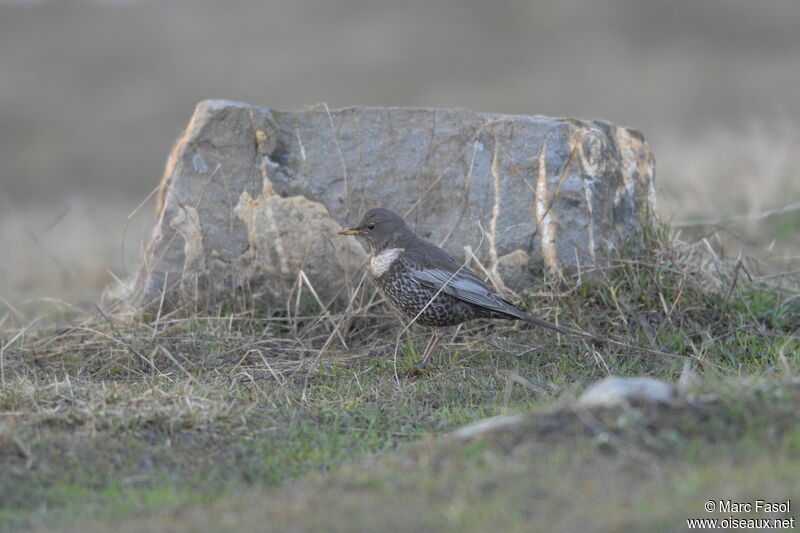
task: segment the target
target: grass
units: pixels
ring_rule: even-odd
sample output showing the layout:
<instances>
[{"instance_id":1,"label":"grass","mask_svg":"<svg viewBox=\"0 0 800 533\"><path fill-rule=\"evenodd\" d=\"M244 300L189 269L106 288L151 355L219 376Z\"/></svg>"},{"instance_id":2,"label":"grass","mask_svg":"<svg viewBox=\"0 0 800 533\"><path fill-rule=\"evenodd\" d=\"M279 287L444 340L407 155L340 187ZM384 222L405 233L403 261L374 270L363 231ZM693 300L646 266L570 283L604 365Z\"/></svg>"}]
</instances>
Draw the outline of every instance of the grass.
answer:
<instances>
[{"instance_id":1,"label":"grass","mask_svg":"<svg viewBox=\"0 0 800 533\"><path fill-rule=\"evenodd\" d=\"M510 323L475 323L456 332L434 357L431 372L415 380L404 378L428 332L412 330L394 347L399 323L372 306L324 319L308 309L296 316L218 313L135 321L109 311L73 311L25 329L34 319L14 310L7 313L0 346L0 530L71 527L204 530L255 529L268 522L278 529L375 530L385 525L398 530L466 530L595 529L682 528L680 520L703 516L702 503L711 498L785 498L798 493L800 322L797 275L760 280L707 252L703 244L690 246L674 240L665 226L652 229L645 250L600 269L578 273L525 300L542 317L605 336L593 344ZM587 385L609 374L654 376L669 381L693 377L680 405L580 410L572 401ZM517 427L467 440L442 435L489 416L528 412Z\"/></svg>"},{"instance_id":2,"label":"grass","mask_svg":"<svg viewBox=\"0 0 800 533\"><path fill-rule=\"evenodd\" d=\"M798 487L797 406L799 390L796 383L779 385L763 383L730 388L717 395L668 409L656 405L586 411L566 405L527 415L511 429L495 430L466 441L454 437L423 442L383 461L345 467L332 476L315 476L281 490L253 491L214 507L192 510L177 521L180 530L212 530L223 525L218 516L230 513L225 529L256 530L267 516L277 530L293 527L299 530L483 531L492 528L503 531L682 529L686 518L708 516L700 506L711 497L749 500L752 496L779 501ZM147 518L131 523L131 527L155 531L164 522ZM750 416L768 409L776 416L769 418Z\"/></svg>"}]
</instances>

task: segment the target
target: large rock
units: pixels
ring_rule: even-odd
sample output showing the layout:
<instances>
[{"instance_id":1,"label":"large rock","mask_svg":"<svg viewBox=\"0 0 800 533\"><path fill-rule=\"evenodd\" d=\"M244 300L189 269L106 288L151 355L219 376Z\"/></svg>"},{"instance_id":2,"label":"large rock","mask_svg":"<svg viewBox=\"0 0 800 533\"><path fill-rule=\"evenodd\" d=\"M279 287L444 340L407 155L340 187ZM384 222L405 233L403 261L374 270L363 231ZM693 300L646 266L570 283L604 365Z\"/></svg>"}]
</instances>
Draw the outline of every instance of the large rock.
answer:
<instances>
[{"instance_id":1,"label":"large rock","mask_svg":"<svg viewBox=\"0 0 800 533\"><path fill-rule=\"evenodd\" d=\"M358 283L365 250L356 239L336 235L338 227L353 223L369 208L383 205L403 214L420 235L464 259L468 246L499 289L521 290L533 282L530 272L600 264L626 241L641 239L643 225L654 208L654 157L640 133L605 122L475 113L467 110L360 107L330 111L326 108L289 112L225 101L202 101L170 156L159 194L157 224L136 280L136 302L141 306L205 308L223 303L261 307L284 307L303 283L305 296L311 297L310 284L325 305L347 297L346 285Z\"/></svg>"}]
</instances>

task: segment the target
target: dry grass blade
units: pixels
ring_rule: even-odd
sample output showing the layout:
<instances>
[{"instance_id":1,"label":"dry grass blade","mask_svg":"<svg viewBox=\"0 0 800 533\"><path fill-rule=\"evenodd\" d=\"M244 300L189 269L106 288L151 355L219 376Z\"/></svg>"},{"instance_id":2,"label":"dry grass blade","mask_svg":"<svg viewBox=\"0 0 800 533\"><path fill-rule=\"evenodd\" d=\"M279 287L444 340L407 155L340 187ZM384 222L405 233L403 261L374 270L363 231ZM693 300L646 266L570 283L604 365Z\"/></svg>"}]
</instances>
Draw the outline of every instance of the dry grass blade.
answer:
<instances>
[{"instance_id":1,"label":"dry grass blade","mask_svg":"<svg viewBox=\"0 0 800 533\"><path fill-rule=\"evenodd\" d=\"M318 296L317 292L303 270L299 270L299 275L304 283L308 288L315 300L321 308L323 313L322 317L332 325L333 329L331 336L335 335L339 337L340 341L345 349L347 349L347 344L344 338L339 331L339 324L332 317L327 307Z\"/></svg>"},{"instance_id":2,"label":"dry grass blade","mask_svg":"<svg viewBox=\"0 0 800 533\"><path fill-rule=\"evenodd\" d=\"M131 221L151 199L155 195L161 190L161 184L159 184L135 207L133 211L130 212L126 218L121 239L120 250L122 261L123 277L127 279L128 275L127 267L126 263L125 246L128 229Z\"/></svg>"},{"instance_id":3,"label":"dry grass blade","mask_svg":"<svg viewBox=\"0 0 800 533\"><path fill-rule=\"evenodd\" d=\"M700 226L708 226L720 228L727 226L766 219L771 217L800 211L800 202L796 202L782 207L753 214L725 219L680 221L672 224L674 228L680 228Z\"/></svg>"},{"instance_id":4,"label":"dry grass blade","mask_svg":"<svg viewBox=\"0 0 800 533\"><path fill-rule=\"evenodd\" d=\"M5 373L5 354L8 348L20 339L24 339L24 335L38 324L41 320L45 318L56 305L54 305L46 312L32 320L28 325L21 329L7 342L3 342L0 348L0 382L4 385L6 384Z\"/></svg>"},{"instance_id":5,"label":"dry grass blade","mask_svg":"<svg viewBox=\"0 0 800 533\"><path fill-rule=\"evenodd\" d=\"M96 303L94 305L98 312L103 318L115 334L116 336L115 340L127 348L130 354L139 358L140 360L150 364L152 369L158 372L158 369L153 364L152 360L147 358L123 338L121 334L111 320Z\"/></svg>"}]
</instances>

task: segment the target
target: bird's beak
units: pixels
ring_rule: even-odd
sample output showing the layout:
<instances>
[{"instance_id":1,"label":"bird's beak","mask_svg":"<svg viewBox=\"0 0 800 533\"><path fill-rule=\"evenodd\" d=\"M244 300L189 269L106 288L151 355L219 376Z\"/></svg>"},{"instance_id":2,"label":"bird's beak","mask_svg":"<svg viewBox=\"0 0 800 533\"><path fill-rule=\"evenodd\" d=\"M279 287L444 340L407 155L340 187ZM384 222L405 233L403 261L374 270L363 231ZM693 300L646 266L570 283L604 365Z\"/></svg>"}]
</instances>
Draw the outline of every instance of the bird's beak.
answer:
<instances>
[{"instance_id":1,"label":"bird's beak","mask_svg":"<svg viewBox=\"0 0 800 533\"><path fill-rule=\"evenodd\" d=\"M338 233L341 235L365 235L368 233L365 231L360 229L354 228L350 228L342 230Z\"/></svg>"}]
</instances>

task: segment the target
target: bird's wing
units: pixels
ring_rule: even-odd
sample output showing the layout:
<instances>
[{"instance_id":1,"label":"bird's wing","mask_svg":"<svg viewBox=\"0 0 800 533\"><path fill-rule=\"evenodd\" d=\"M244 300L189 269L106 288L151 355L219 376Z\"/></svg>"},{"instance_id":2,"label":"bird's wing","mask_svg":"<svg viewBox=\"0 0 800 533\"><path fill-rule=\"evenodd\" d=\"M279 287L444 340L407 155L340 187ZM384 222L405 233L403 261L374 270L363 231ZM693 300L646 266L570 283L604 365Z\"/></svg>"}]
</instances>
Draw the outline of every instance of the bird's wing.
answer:
<instances>
[{"instance_id":1,"label":"bird's wing","mask_svg":"<svg viewBox=\"0 0 800 533\"><path fill-rule=\"evenodd\" d=\"M463 267L447 255L446 261L441 255L435 266L422 266L431 261L415 260L414 254L409 254L404 258L408 261L413 279L420 283L472 304L520 318L527 316L493 292L484 281L467 268Z\"/></svg>"},{"instance_id":2,"label":"bird's wing","mask_svg":"<svg viewBox=\"0 0 800 533\"><path fill-rule=\"evenodd\" d=\"M483 280L444 252L436 248L440 253L426 253L415 250L406 250L402 256L412 274L412 278L422 284L469 303L502 313L557 332L568 335L573 333L544 320L525 313L493 292Z\"/></svg>"}]
</instances>

